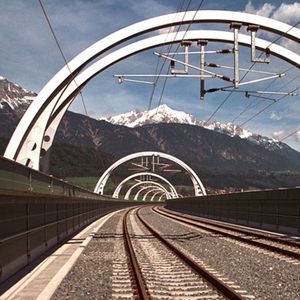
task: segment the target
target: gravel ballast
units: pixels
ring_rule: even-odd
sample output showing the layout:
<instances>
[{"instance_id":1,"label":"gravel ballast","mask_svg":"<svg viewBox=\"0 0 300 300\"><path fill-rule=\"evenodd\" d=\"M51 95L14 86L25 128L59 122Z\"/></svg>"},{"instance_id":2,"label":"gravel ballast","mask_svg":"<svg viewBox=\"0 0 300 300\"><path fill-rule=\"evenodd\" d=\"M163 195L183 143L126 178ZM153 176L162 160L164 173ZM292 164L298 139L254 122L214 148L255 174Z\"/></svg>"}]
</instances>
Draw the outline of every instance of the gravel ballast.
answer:
<instances>
[{"instance_id":1,"label":"gravel ballast","mask_svg":"<svg viewBox=\"0 0 300 300\"><path fill-rule=\"evenodd\" d=\"M153 227L166 236L174 243L196 258L199 259L219 272L240 286L240 288L246 290L258 299L300 299L300 264L295 264L294 260L286 259L279 255L272 255L263 250L248 246L224 237L197 229L190 226L180 224L164 217L153 213L150 208L145 208L141 210L141 214Z\"/></svg>"},{"instance_id":2,"label":"gravel ballast","mask_svg":"<svg viewBox=\"0 0 300 300\"><path fill-rule=\"evenodd\" d=\"M236 289L246 291L251 300L251 295L258 299L300 299L300 263L277 254L273 254L265 250L250 246L223 236L182 224L157 214L148 207L140 210L141 215L148 223L196 261L201 262L218 273L220 278L225 278L236 285ZM114 215L103 225L84 251L70 272L65 278L56 292L52 299L134 299L122 235L122 221L125 210ZM156 242L152 243L153 239L148 233L140 232L139 225L130 216L135 228L133 236L136 241L142 244L151 242L145 249L145 255L148 251L150 264L157 255L155 248ZM166 265L171 257L166 256ZM168 264L163 268L168 269ZM160 261L159 265L164 265Z\"/></svg>"},{"instance_id":3,"label":"gravel ballast","mask_svg":"<svg viewBox=\"0 0 300 300\"><path fill-rule=\"evenodd\" d=\"M128 287L128 282L131 290L130 280L127 267L127 263L123 245L122 230L122 219L125 211L116 214L109 219L100 229L95 237L91 241L70 272L63 280L52 299L58 300L63 299L118 299L122 298L124 291L126 296L133 291L124 290L124 287ZM122 287L119 288L117 280L122 280Z\"/></svg>"}]
</instances>

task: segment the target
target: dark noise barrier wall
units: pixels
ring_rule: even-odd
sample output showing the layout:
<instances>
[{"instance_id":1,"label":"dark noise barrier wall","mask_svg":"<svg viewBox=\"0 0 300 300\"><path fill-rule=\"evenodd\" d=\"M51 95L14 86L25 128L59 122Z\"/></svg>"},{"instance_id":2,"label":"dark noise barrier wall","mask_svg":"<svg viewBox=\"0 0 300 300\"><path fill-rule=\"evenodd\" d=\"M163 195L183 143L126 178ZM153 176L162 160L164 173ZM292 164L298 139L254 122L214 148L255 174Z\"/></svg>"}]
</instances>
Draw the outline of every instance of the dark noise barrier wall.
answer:
<instances>
[{"instance_id":1,"label":"dark noise barrier wall","mask_svg":"<svg viewBox=\"0 0 300 300\"><path fill-rule=\"evenodd\" d=\"M281 233L287 233L300 236L300 188L284 189L263 191L236 193L229 194L175 199L166 200L166 208L177 211L193 215L210 218L258 228L268 230L275 231Z\"/></svg>"},{"instance_id":2,"label":"dark noise barrier wall","mask_svg":"<svg viewBox=\"0 0 300 300\"><path fill-rule=\"evenodd\" d=\"M143 203L125 201L98 199L82 198L76 197L40 194L28 192L0 190L0 283L58 243L62 242L68 237L73 235L88 224L109 212L130 206L137 205Z\"/></svg>"}]
</instances>

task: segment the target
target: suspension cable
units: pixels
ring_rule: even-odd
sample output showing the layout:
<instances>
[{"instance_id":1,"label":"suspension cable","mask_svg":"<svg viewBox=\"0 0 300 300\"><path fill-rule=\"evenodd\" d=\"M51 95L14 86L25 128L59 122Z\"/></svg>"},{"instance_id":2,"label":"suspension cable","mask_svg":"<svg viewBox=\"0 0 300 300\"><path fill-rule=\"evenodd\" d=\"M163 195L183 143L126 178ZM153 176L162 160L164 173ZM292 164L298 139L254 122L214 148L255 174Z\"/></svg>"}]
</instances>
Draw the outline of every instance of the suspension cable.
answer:
<instances>
[{"instance_id":1,"label":"suspension cable","mask_svg":"<svg viewBox=\"0 0 300 300\"><path fill-rule=\"evenodd\" d=\"M88 114L85 102L83 96L82 92L79 87L75 79L75 75L73 75L63 51L61 46L56 35L52 26L49 18L46 11L44 6L42 2L42 0L39 0L39 3L41 7L43 14L49 27L56 44L65 63L69 71L72 76L72 82L73 80L75 84L80 95L82 104L85 112L86 116L88 116Z\"/></svg>"}]
</instances>

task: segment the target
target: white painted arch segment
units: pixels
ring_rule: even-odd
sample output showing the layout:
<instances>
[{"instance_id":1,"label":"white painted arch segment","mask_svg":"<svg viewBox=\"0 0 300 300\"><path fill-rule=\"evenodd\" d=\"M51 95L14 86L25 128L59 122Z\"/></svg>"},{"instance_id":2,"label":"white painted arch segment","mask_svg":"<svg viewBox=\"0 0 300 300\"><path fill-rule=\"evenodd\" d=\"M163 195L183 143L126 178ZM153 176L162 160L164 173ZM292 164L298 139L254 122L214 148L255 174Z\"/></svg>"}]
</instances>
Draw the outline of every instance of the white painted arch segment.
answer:
<instances>
[{"instance_id":1,"label":"white painted arch segment","mask_svg":"<svg viewBox=\"0 0 300 300\"><path fill-rule=\"evenodd\" d=\"M141 193L146 190L149 189L149 186L145 186L147 187L144 187L138 190L134 197L134 200L138 200L140 195L140 193ZM165 194L165 195L167 199L171 199L171 197L168 191L167 190L167 194Z\"/></svg>"},{"instance_id":2,"label":"white painted arch segment","mask_svg":"<svg viewBox=\"0 0 300 300\"><path fill-rule=\"evenodd\" d=\"M153 202L157 194L158 195L163 195L165 194L160 191L158 191L154 193L150 200L152 202Z\"/></svg>"},{"instance_id":3,"label":"white painted arch segment","mask_svg":"<svg viewBox=\"0 0 300 300\"><path fill-rule=\"evenodd\" d=\"M169 193L166 189L163 189L154 185L148 185L150 186L143 187L139 190L138 191L135 196L134 199L135 201L139 200L139 197L141 193L150 189L153 190L158 190L166 196L166 199L170 199L172 198Z\"/></svg>"},{"instance_id":4,"label":"white painted arch segment","mask_svg":"<svg viewBox=\"0 0 300 300\"><path fill-rule=\"evenodd\" d=\"M106 51L132 38L158 29L181 24L194 23L224 23L239 22L245 25L258 25L261 29L282 35L299 43L300 41L300 30L282 22L259 16L240 12L211 10L209 11L202 10L197 12L191 11L172 14L152 18L132 25L115 32L92 45L74 58L51 79L40 92L37 97L24 115L16 129L9 143L5 152L5 157L15 160L24 164L29 158L32 162L32 167L39 170L39 163L40 155L44 134L47 128L48 121L59 100L59 96L68 86L76 76L84 67ZM68 67L72 71L70 75ZM293 62L292 58L289 62Z\"/></svg>"},{"instance_id":5,"label":"white painted arch segment","mask_svg":"<svg viewBox=\"0 0 300 300\"><path fill-rule=\"evenodd\" d=\"M144 185L150 185L154 186L152 185L159 187L163 189L165 189L163 185L157 182L151 181L141 181L135 184L131 187L130 187L126 193L124 198L125 200L129 200L130 195L133 190L141 185L143 186ZM136 200L135 198L134 200ZM167 190L166 191L167 193Z\"/></svg>"},{"instance_id":6,"label":"white painted arch segment","mask_svg":"<svg viewBox=\"0 0 300 300\"><path fill-rule=\"evenodd\" d=\"M144 194L142 201L146 201L147 196L152 193L155 192L159 191L160 193L161 191L161 190L157 188L153 188L151 189Z\"/></svg>"},{"instance_id":7,"label":"white painted arch segment","mask_svg":"<svg viewBox=\"0 0 300 300\"><path fill-rule=\"evenodd\" d=\"M186 34L185 32L180 32L177 34L162 35L143 40L125 47L107 55L105 59L94 64L81 73L76 79L77 84L80 82L80 90L92 78L106 68L109 64L111 65L116 57L120 60L134 54L132 51L142 51L148 47L150 42L153 48L167 42L179 42L184 36L188 41L203 39L210 41L225 42L233 43L233 36L230 32L202 30L203 31L191 31ZM51 117L51 121L47 125L44 136L51 138L47 141L43 140L43 136L39 138L42 139L42 149L47 151L52 144L56 131L65 112L74 99L74 92L75 94L78 86L74 84L70 84L60 99ZM273 44L270 47L270 42L256 38L256 48L264 50L269 49L271 55L276 56L300 66L300 56L297 54L280 46ZM251 40L250 36L239 34L239 44L251 47ZM34 162L40 157L39 153L33 153L34 157L32 158ZM24 151L25 156L27 157L28 153ZM102 62L106 62L104 66Z\"/></svg>"},{"instance_id":8,"label":"white painted arch segment","mask_svg":"<svg viewBox=\"0 0 300 300\"><path fill-rule=\"evenodd\" d=\"M159 201L161 201L164 195L161 195L158 200Z\"/></svg>"},{"instance_id":9,"label":"white painted arch segment","mask_svg":"<svg viewBox=\"0 0 300 300\"><path fill-rule=\"evenodd\" d=\"M124 179L116 188L113 194L113 198L119 198L119 194L123 186L129 181L137 177L145 176L149 176L160 179L162 181L169 186L170 190L170 194L172 198L178 198L178 196L177 192L175 188L167 179L162 176L161 176L158 174L150 172L139 172L141 173L136 173L129 176Z\"/></svg>"},{"instance_id":10,"label":"white painted arch segment","mask_svg":"<svg viewBox=\"0 0 300 300\"><path fill-rule=\"evenodd\" d=\"M177 164L181 166L189 175L193 185L194 189L195 196L199 196L206 195L205 189L200 179L196 173L189 166L179 159L171 155L162 152L152 151L144 151L142 152L134 153L124 157L119 160L109 167L103 174L100 178L94 190L95 193L103 194L105 185L106 185L107 181L111 174L117 167L130 160L142 157L147 157L153 157L151 156L163 158L172 161Z\"/></svg>"},{"instance_id":11,"label":"white painted arch segment","mask_svg":"<svg viewBox=\"0 0 300 300\"><path fill-rule=\"evenodd\" d=\"M145 186L147 187L144 187L138 190L134 197L134 200L138 200L140 193L141 193L146 190L149 189L150 186ZM165 189L162 190L164 190L168 193L165 193L167 199L171 199L172 198L169 192ZM154 185L153 187L155 187Z\"/></svg>"}]
</instances>

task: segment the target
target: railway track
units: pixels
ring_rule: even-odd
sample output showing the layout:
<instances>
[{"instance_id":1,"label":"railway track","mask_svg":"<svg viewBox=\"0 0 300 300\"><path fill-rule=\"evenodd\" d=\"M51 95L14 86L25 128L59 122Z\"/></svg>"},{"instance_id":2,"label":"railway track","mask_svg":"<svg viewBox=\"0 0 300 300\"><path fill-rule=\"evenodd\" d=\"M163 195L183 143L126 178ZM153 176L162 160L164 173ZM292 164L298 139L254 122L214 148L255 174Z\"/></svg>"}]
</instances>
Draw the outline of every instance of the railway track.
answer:
<instances>
[{"instance_id":1,"label":"railway track","mask_svg":"<svg viewBox=\"0 0 300 300\"><path fill-rule=\"evenodd\" d=\"M220 234L224 236L252 246L267 250L272 252L294 260L299 261L300 259L300 245L299 241L286 240L286 239L269 234L235 226L228 225L223 223L221 224L217 222L209 220L196 220L192 218L186 216L181 216L176 213L172 213L161 208L156 207L152 209L154 212L182 223L217 234Z\"/></svg>"},{"instance_id":2,"label":"railway track","mask_svg":"<svg viewBox=\"0 0 300 300\"><path fill-rule=\"evenodd\" d=\"M251 298L246 291L239 292L235 290L216 276L214 271L198 263L167 240L158 232L149 225L142 217L139 212L140 209L135 209L127 212L124 217L123 222L124 244L131 267L133 286L136 291L136 299L244 299Z\"/></svg>"}]
</instances>

